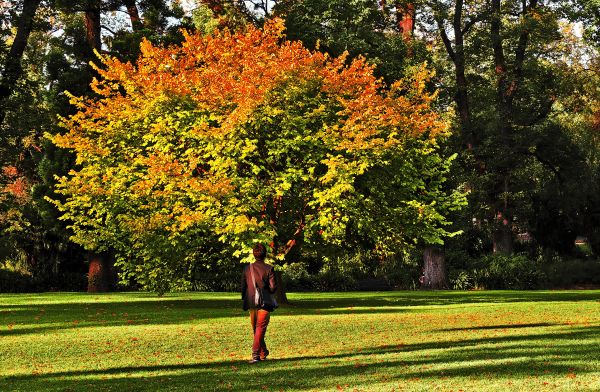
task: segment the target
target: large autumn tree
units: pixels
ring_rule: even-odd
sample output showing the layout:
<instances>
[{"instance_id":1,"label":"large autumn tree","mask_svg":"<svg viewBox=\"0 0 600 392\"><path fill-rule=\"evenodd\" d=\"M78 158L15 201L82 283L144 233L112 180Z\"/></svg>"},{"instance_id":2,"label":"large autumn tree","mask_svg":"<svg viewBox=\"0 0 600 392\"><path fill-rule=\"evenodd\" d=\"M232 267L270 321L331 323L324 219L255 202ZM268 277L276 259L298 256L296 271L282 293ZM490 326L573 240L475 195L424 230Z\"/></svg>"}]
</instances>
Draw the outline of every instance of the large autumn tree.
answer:
<instances>
[{"instance_id":1,"label":"large autumn tree","mask_svg":"<svg viewBox=\"0 0 600 392\"><path fill-rule=\"evenodd\" d=\"M429 75L424 68L415 69L410 76L387 87L373 75L373 68L360 58L351 62L305 49L300 42L285 41L281 20L267 22L263 30L250 26L241 32L216 31L213 35L187 34L182 45L161 48L144 41L136 65L104 56L93 86L100 99L71 97L79 112L63 120L68 133L51 137L55 144L75 151L78 166L58 182L58 191L65 199L54 201L74 230L73 240L91 250L115 249L124 278L133 278L147 288L163 291L186 284L192 263L205 241L216 238L233 247L242 258L250 256L249 250L257 240L271 245L275 260L283 261L290 250L300 242L342 242L349 231L368 239L380 253L394 253L417 243L440 243L448 236L446 214L465 203L461 192L444 192L442 187L452 159L439 154L438 141L447 135L447 123L430 107L436 95L427 92L426 85Z\"/></svg>"}]
</instances>

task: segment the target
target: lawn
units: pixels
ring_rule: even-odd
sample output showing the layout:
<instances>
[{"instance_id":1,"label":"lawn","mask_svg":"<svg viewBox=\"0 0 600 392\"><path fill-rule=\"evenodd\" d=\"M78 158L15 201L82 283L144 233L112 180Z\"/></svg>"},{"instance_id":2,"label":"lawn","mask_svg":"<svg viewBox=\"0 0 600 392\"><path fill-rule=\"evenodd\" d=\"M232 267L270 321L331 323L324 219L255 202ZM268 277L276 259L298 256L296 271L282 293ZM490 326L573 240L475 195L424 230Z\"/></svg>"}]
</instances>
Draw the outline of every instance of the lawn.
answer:
<instances>
[{"instance_id":1,"label":"lawn","mask_svg":"<svg viewBox=\"0 0 600 392\"><path fill-rule=\"evenodd\" d=\"M489 391L600 390L600 291L496 291L492 292L405 292L288 294L292 305L277 310L273 315L267 336L271 357L268 361L254 365L248 365L251 339L248 317L239 308L238 294L226 293L179 293L159 297L146 293L87 294L63 293L0 295L0 391L210 391L214 390L251 391L337 390L356 391Z\"/></svg>"}]
</instances>

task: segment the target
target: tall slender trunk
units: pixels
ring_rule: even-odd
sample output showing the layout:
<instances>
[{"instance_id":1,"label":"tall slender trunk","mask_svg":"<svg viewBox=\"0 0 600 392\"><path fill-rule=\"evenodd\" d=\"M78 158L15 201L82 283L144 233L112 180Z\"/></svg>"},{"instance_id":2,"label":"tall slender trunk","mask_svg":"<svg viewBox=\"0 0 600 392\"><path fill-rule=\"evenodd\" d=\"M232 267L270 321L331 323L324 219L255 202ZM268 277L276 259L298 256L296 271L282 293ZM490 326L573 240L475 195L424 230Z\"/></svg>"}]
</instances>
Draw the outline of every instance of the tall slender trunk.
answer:
<instances>
[{"instance_id":1,"label":"tall slender trunk","mask_svg":"<svg viewBox=\"0 0 600 392\"><path fill-rule=\"evenodd\" d=\"M89 267L88 272L88 292L102 292L109 291L111 285L109 284L110 276L110 265L106 256L93 252L88 252ZM84 14L84 23L86 30L86 38L91 50L101 51L101 25L100 21L101 9L101 2L96 0L90 3Z\"/></svg>"},{"instance_id":2,"label":"tall slender trunk","mask_svg":"<svg viewBox=\"0 0 600 392\"><path fill-rule=\"evenodd\" d=\"M463 0L455 0L454 16L452 22L452 34L454 37L454 45L451 41L446 30L442 16L438 13L435 14L435 19L444 45L449 57L454 64L456 89L454 97L461 125L461 132L466 146L470 151L473 147L475 142L475 135L473 127L471 125L471 114L469 102L468 87L468 81L466 77L466 63L464 49L464 36L473 24L463 27L462 19L463 13Z\"/></svg>"},{"instance_id":3,"label":"tall slender trunk","mask_svg":"<svg viewBox=\"0 0 600 392\"><path fill-rule=\"evenodd\" d=\"M464 49L464 33L462 20L463 6L463 0L456 0L455 7L455 11L452 25L455 39L455 56L454 60L455 68L456 90L455 102L456 102L460 120L463 138L468 149L472 149L475 142L475 137L473 129L471 125L471 117L468 93L468 82L466 78L466 65Z\"/></svg>"},{"instance_id":4,"label":"tall slender trunk","mask_svg":"<svg viewBox=\"0 0 600 392\"><path fill-rule=\"evenodd\" d=\"M17 31L9 52L6 58L0 81L0 124L2 124L6 115L6 101L14 91L15 85L22 73L22 69L21 62L33 24L33 20L41 0L24 0L23 5L22 12L17 23Z\"/></svg>"},{"instance_id":5,"label":"tall slender trunk","mask_svg":"<svg viewBox=\"0 0 600 392\"><path fill-rule=\"evenodd\" d=\"M523 77L523 65L529 38L529 31L526 23L521 24L524 26L520 34L514 56L514 65L510 73L505 58L502 33L502 21L501 0L491 0L491 10L490 33L493 50L494 63L497 83L496 90L496 96L498 112L498 127L500 152L498 170L499 175L495 194L499 195L495 201L496 209L496 225L493 236L493 248L495 253L511 254L513 250L512 216L509 195L511 190L510 181L511 173L520 159L514 156L514 131L513 126L515 114L513 104L515 95L519 88ZM529 17L530 11L537 6L538 0L530 0L530 4L523 0L521 18L525 19Z\"/></svg>"},{"instance_id":6,"label":"tall slender trunk","mask_svg":"<svg viewBox=\"0 0 600 392\"><path fill-rule=\"evenodd\" d=\"M496 78L496 104L498 111L498 126L500 154L498 158L502 160L497 169L499 176L497 183L497 188L494 193L499 196L494 201L496 208L495 216L496 221L493 236L493 253L511 254L512 248L511 217L508 210L509 174L510 159L504 153L509 153L510 135L511 131L510 119L512 112L507 96L509 77L504 55L503 40L501 36L502 21L501 6L501 0L491 0L492 14L490 25L490 29Z\"/></svg>"},{"instance_id":7,"label":"tall slender trunk","mask_svg":"<svg viewBox=\"0 0 600 392\"><path fill-rule=\"evenodd\" d=\"M472 150L475 143L475 134L471 122L471 114L469 102L468 87L468 81L466 77L466 63L464 49L464 36L470 27L463 27L463 0L456 0L454 7L454 16L452 22L452 31L454 38L454 46L447 33L442 17L438 13L434 16L439 29L442 40L449 57L454 64L456 89L454 98L459 116L461 127L461 133L464 144L468 150ZM439 288L447 288L448 284L445 266L445 254L443 249L437 248L430 246L425 249L423 257L424 261L424 272L422 285L426 287Z\"/></svg>"}]
</instances>

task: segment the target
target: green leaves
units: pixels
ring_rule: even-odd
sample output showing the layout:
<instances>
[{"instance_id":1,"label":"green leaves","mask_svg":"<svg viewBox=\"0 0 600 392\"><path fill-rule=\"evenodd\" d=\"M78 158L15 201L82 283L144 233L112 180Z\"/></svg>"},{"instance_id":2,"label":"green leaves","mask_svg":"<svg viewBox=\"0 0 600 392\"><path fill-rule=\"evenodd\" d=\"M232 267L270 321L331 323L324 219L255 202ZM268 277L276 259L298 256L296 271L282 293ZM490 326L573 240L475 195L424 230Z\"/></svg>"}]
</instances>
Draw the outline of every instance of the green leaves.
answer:
<instances>
[{"instance_id":1,"label":"green leaves","mask_svg":"<svg viewBox=\"0 0 600 392\"><path fill-rule=\"evenodd\" d=\"M119 253L121 270L147 288L163 291L181 286L189 276L197 249L216 239L232 247L234 258L251 258L250 248L257 242L271 244L274 258L282 261L297 243L343 243L348 227L355 227L380 248L391 252L417 238L439 244L449 233L440 228L447 224L443 214L461 203L460 195L448 195L440 188L451 161L439 156L436 137L443 135L447 126L430 106L434 96L423 88L430 73L421 67L415 70L413 77L395 83L390 94L381 91L382 82L373 76L373 68L360 59L346 66L343 58L331 60L319 52L310 52L297 43L280 42L281 26L279 21L269 23L263 31L250 28L246 33L188 37L183 46L160 49L145 42L137 68L106 57L106 68L95 88L104 98L82 104L79 112L65 121L70 133L51 138L57 145L74 149L82 168L59 180L58 190L67 201L53 201L72 224L74 240L90 249L113 248ZM126 96L103 85L129 85ZM169 71L154 66L164 60L170 64ZM205 60L197 65L198 55Z\"/></svg>"}]
</instances>

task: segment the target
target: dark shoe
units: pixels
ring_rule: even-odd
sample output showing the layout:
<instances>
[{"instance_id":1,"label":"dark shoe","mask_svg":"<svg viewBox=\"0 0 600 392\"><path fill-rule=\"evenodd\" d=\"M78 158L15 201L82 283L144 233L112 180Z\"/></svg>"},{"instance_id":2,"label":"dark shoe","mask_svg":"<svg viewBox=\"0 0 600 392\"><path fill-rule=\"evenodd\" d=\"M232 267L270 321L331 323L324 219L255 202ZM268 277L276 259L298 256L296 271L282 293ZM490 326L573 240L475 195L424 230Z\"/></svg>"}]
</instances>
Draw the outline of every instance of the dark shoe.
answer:
<instances>
[{"instance_id":1,"label":"dark shoe","mask_svg":"<svg viewBox=\"0 0 600 392\"><path fill-rule=\"evenodd\" d=\"M254 364L259 362L262 360L259 358L253 358L247 362L250 364Z\"/></svg>"},{"instance_id":2,"label":"dark shoe","mask_svg":"<svg viewBox=\"0 0 600 392\"><path fill-rule=\"evenodd\" d=\"M261 355L260 360L262 361L266 360L268 355L269 355L269 351L267 350L266 349L263 355Z\"/></svg>"}]
</instances>

